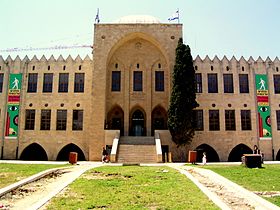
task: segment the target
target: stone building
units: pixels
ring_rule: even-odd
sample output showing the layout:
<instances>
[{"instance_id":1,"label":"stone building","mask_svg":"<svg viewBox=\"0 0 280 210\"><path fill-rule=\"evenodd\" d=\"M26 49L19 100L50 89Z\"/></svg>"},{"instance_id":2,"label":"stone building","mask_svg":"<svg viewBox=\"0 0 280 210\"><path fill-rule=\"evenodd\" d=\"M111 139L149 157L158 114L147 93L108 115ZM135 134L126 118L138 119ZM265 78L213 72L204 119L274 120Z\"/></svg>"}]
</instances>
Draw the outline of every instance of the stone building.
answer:
<instances>
[{"instance_id":1,"label":"stone building","mask_svg":"<svg viewBox=\"0 0 280 210\"><path fill-rule=\"evenodd\" d=\"M79 160L100 160L103 146L111 153L111 161L123 162L130 161L144 162L185 161L189 150L197 150L200 159L202 152L206 150L208 161L239 161L242 154L252 152L253 145L258 145L267 160L280 159L280 140L278 142L280 126L280 78L278 57L272 62L268 57L265 61L260 58L245 60L242 56L238 61L234 56L229 60L225 57L221 60L216 57L212 60L207 56L204 60L197 56L194 60L197 84L197 99L199 106L195 112L197 131L192 143L184 148L178 148L172 142L167 126L167 113L172 84L171 80L175 57L175 51L178 40L182 35L182 24L166 24L151 16L126 16L110 24L94 24L93 58L86 55L85 59L59 56L56 60L52 55L48 60L44 56L38 60L35 55L31 60L27 57L21 60L18 56L13 60L10 56L4 60L0 55L0 128L1 159L67 160L70 151L77 152ZM263 85L268 89L258 89L257 75L265 76ZM260 111L269 113L264 120ZM264 127L260 123L266 123Z\"/></svg>"}]
</instances>

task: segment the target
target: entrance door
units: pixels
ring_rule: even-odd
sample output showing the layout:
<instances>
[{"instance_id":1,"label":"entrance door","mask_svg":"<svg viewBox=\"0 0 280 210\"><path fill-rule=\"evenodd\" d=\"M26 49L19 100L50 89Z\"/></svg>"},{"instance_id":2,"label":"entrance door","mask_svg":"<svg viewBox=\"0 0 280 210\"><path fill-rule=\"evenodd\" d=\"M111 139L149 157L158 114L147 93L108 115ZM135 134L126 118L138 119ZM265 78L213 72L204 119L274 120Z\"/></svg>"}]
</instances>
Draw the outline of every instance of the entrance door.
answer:
<instances>
[{"instance_id":1,"label":"entrance door","mask_svg":"<svg viewBox=\"0 0 280 210\"><path fill-rule=\"evenodd\" d=\"M132 119L130 120L132 120L131 133L132 136L143 136L145 132L144 131L145 127L144 126L144 115L140 110L136 110L132 115Z\"/></svg>"}]
</instances>

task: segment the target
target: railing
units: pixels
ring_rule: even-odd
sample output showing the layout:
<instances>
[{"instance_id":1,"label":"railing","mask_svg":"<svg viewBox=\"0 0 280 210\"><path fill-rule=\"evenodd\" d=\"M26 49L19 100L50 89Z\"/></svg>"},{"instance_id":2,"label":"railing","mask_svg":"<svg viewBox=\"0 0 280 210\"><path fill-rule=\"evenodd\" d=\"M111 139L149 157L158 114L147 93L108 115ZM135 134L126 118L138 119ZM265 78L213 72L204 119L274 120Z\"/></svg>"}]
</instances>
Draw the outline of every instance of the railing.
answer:
<instances>
[{"instance_id":1,"label":"railing","mask_svg":"<svg viewBox=\"0 0 280 210\"><path fill-rule=\"evenodd\" d=\"M112 148L110 157L110 161L112 162L116 162L117 157L118 143L119 145L120 134L121 133L117 132L113 140Z\"/></svg>"},{"instance_id":2,"label":"railing","mask_svg":"<svg viewBox=\"0 0 280 210\"><path fill-rule=\"evenodd\" d=\"M156 131L155 132L155 136L156 150L157 158L157 162L162 162L162 153L161 142L159 133Z\"/></svg>"}]
</instances>

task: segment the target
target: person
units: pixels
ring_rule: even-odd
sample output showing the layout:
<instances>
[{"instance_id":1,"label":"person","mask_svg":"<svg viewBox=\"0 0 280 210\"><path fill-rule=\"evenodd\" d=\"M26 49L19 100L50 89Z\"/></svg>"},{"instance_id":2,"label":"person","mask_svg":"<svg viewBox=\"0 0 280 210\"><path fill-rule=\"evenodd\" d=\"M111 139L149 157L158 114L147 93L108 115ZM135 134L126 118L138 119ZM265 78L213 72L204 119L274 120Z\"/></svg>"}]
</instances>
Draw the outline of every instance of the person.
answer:
<instances>
[{"instance_id":1,"label":"person","mask_svg":"<svg viewBox=\"0 0 280 210\"><path fill-rule=\"evenodd\" d=\"M108 162L108 153L105 148L106 147L103 147L102 158L102 163L107 162Z\"/></svg>"},{"instance_id":2,"label":"person","mask_svg":"<svg viewBox=\"0 0 280 210\"><path fill-rule=\"evenodd\" d=\"M257 145L254 145L253 154L261 154L260 150Z\"/></svg>"},{"instance_id":3,"label":"person","mask_svg":"<svg viewBox=\"0 0 280 210\"><path fill-rule=\"evenodd\" d=\"M204 166L205 165L206 165L207 160L206 156L206 152L203 152L202 162Z\"/></svg>"}]
</instances>

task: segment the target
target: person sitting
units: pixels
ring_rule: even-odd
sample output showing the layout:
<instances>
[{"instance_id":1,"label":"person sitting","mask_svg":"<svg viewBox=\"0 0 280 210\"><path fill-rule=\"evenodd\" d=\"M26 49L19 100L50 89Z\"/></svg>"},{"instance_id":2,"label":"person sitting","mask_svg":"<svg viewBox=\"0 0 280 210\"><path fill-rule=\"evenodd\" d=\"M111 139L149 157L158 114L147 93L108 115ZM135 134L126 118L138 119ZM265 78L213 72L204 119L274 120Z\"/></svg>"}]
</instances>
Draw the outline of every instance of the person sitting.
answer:
<instances>
[{"instance_id":1,"label":"person sitting","mask_svg":"<svg viewBox=\"0 0 280 210\"><path fill-rule=\"evenodd\" d=\"M107 164L109 161L109 156L107 151L103 146L102 159L102 163L106 162Z\"/></svg>"}]
</instances>

